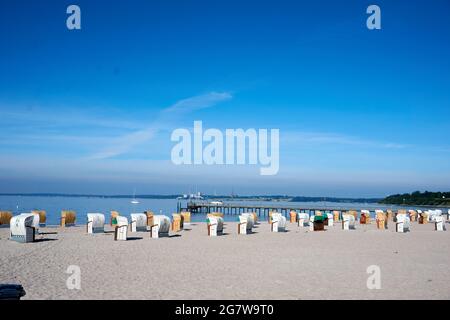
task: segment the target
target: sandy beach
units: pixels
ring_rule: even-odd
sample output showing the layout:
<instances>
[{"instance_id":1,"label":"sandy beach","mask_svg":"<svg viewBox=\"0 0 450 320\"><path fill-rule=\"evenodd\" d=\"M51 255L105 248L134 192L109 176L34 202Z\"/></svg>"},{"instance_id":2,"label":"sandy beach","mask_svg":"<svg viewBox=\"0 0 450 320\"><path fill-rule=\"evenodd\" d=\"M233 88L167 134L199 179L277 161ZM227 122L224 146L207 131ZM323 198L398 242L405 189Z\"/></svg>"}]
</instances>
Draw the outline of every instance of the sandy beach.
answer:
<instances>
[{"instance_id":1,"label":"sandy beach","mask_svg":"<svg viewBox=\"0 0 450 320\"><path fill-rule=\"evenodd\" d=\"M377 230L374 224L366 225L356 225L356 230L344 231L338 226L330 227L326 232L313 232L288 223L288 233L271 233L267 222L263 222L256 227L252 235L237 235L237 223L226 223L224 236L208 238L205 223L194 223L169 238L151 239L148 233L128 233L129 241L113 241L113 233L87 235L84 226L63 229L56 227L41 228L44 240L34 243L22 244L8 240L9 228L0 228L0 283L19 283L23 285L27 293L24 299L441 299L450 299L450 284L446 279L450 264L450 232L435 232L433 224L420 225L412 222L411 232L403 234L394 233L392 221L389 230ZM81 290L69 290L65 284L69 275L65 272L70 265L78 265L81 271ZM366 268L371 265L378 265L381 271L381 289L368 289L366 283L369 276ZM107 225L106 231L113 230Z\"/></svg>"}]
</instances>

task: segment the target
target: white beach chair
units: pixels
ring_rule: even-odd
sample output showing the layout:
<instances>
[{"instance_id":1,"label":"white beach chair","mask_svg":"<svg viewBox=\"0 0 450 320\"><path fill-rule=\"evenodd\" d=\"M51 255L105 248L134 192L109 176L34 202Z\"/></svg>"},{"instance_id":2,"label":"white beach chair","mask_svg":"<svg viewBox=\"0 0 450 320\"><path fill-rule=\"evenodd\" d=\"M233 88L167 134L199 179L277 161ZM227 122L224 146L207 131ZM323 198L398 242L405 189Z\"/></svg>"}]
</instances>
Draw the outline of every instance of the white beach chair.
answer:
<instances>
[{"instance_id":1,"label":"white beach chair","mask_svg":"<svg viewBox=\"0 0 450 320\"><path fill-rule=\"evenodd\" d=\"M104 230L105 218L104 214L98 213L88 213L87 216L87 233L89 234L100 233L104 233Z\"/></svg>"},{"instance_id":2,"label":"white beach chair","mask_svg":"<svg viewBox=\"0 0 450 320\"><path fill-rule=\"evenodd\" d=\"M157 215L153 216L153 224L150 229L150 234L151 238L153 238L168 237L171 224L171 221L169 217L164 215Z\"/></svg>"},{"instance_id":3,"label":"white beach chair","mask_svg":"<svg viewBox=\"0 0 450 320\"><path fill-rule=\"evenodd\" d=\"M282 215L281 214L276 212L272 212L271 221L271 232L282 232L286 231L286 218Z\"/></svg>"},{"instance_id":4,"label":"white beach chair","mask_svg":"<svg viewBox=\"0 0 450 320\"><path fill-rule=\"evenodd\" d=\"M304 227L309 225L309 218L310 218L308 213L299 213L298 216L298 226L303 227Z\"/></svg>"},{"instance_id":5,"label":"white beach chair","mask_svg":"<svg viewBox=\"0 0 450 320\"><path fill-rule=\"evenodd\" d=\"M350 214L344 214L342 215L343 219L342 224L342 229L344 230L348 230L355 229L355 219L354 215Z\"/></svg>"},{"instance_id":6,"label":"white beach chair","mask_svg":"<svg viewBox=\"0 0 450 320\"><path fill-rule=\"evenodd\" d=\"M207 216L207 220L208 236L212 237L217 236L223 234L224 219L219 216L209 215Z\"/></svg>"},{"instance_id":7,"label":"white beach chair","mask_svg":"<svg viewBox=\"0 0 450 320\"><path fill-rule=\"evenodd\" d=\"M314 223L315 215L311 215L309 218L308 225L309 225L309 229L310 231L314 231Z\"/></svg>"},{"instance_id":8,"label":"white beach chair","mask_svg":"<svg viewBox=\"0 0 450 320\"><path fill-rule=\"evenodd\" d=\"M147 215L143 213L133 213L129 216L131 216L131 225L130 223L131 228L131 232L146 232L147 230Z\"/></svg>"},{"instance_id":9,"label":"white beach chair","mask_svg":"<svg viewBox=\"0 0 450 320\"><path fill-rule=\"evenodd\" d=\"M396 232L403 233L409 231L410 231L410 219L407 214L401 213L402 214L397 214L396 219Z\"/></svg>"},{"instance_id":10,"label":"white beach chair","mask_svg":"<svg viewBox=\"0 0 450 320\"><path fill-rule=\"evenodd\" d=\"M125 241L127 240L128 224L128 218L123 216L117 216L116 219L117 225L116 223L115 231L115 235L114 239L117 240Z\"/></svg>"},{"instance_id":11,"label":"white beach chair","mask_svg":"<svg viewBox=\"0 0 450 320\"><path fill-rule=\"evenodd\" d=\"M435 230L438 231L445 231L444 218L443 216L436 216L435 219Z\"/></svg>"},{"instance_id":12,"label":"white beach chair","mask_svg":"<svg viewBox=\"0 0 450 320\"><path fill-rule=\"evenodd\" d=\"M332 213L328 213L327 215L328 221L328 226L332 227L334 224L334 215Z\"/></svg>"},{"instance_id":13,"label":"white beach chair","mask_svg":"<svg viewBox=\"0 0 450 320\"><path fill-rule=\"evenodd\" d=\"M250 234L254 225L254 218L252 214L246 213L244 213L239 216L239 224L238 233L241 234ZM244 229L245 227L245 231Z\"/></svg>"},{"instance_id":14,"label":"white beach chair","mask_svg":"<svg viewBox=\"0 0 450 320\"><path fill-rule=\"evenodd\" d=\"M34 221L34 216L31 214L22 214L17 216L12 217L10 221L10 240L23 243L34 242L35 240L35 234L36 230L33 226Z\"/></svg>"}]
</instances>

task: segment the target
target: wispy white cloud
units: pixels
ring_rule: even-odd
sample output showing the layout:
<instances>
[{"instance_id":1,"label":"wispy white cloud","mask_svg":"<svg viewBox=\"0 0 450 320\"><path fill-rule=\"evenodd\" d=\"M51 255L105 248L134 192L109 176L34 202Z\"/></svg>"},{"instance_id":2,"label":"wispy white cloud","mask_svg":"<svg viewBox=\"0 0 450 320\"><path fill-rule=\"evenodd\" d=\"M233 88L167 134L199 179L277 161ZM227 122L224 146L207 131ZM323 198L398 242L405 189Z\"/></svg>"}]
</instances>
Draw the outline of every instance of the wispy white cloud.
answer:
<instances>
[{"instance_id":1,"label":"wispy white cloud","mask_svg":"<svg viewBox=\"0 0 450 320\"><path fill-rule=\"evenodd\" d=\"M89 159L104 159L120 155L125 153L137 146L151 139L161 130L166 128L168 123L172 122L176 119L181 117L186 114L194 111L211 107L221 102L231 99L232 95L226 92L219 93L217 92L212 92L202 95L196 96L181 100L170 106L162 110L156 119L152 123L151 125L144 129L112 139L111 143L98 152L90 156Z\"/></svg>"}]
</instances>

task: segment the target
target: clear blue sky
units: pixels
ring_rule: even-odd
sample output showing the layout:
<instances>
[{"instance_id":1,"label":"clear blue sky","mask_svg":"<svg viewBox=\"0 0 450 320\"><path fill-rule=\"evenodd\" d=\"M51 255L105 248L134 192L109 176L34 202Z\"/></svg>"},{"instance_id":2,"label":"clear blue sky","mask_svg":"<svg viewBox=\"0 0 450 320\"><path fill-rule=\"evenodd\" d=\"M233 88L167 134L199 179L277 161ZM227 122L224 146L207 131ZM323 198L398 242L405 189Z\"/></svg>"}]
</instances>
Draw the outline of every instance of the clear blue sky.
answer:
<instances>
[{"instance_id":1,"label":"clear blue sky","mask_svg":"<svg viewBox=\"0 0 450 320\"><path fill-rule=\"evenodd\" d=\"M341 196L382 196L393 193L420 190L450 190L450 2L444 0L426 1L63 1L2 0L0 4L0 192L47 192L130 193L136 187L138 193L180 193L195 189L205 192L252 194L258 193ZM280 170L277 176L261 177L256 166L218 166L177 167L170 162L171 131L180 127L191 128L194 120L202 120L206 128L280 128ZM74 3L81 7L82 30L70 31L66 28L66 7ZM382 29L371 31L366 28L366 7L374 3L381 7ZM187 100L206 105L196 110L164 116L164 111ZM95 156L112 151L109 156Z\"/></svg>"}]
</instances>

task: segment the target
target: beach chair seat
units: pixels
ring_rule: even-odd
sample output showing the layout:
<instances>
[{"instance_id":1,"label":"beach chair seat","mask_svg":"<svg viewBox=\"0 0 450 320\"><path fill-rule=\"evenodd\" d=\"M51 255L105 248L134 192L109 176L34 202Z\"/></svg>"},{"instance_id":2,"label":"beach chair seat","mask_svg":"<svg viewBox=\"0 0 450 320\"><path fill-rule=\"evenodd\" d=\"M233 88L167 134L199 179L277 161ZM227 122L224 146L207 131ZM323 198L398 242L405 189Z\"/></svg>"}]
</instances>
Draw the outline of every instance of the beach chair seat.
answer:
<instances>
[{"instance_id":1,"label":"beach chair seat","mask_svg":"<svg viewBox=\"0 0 450 320\"><path fill-rule=\"evenodd\" d=\"M436 216L435 219L435 231L445 231L444 217L442 216Z\"/></svg>"},{"instance_id":2,"label":"beach chair seat","mask_svg":"<svg viewBox=\"0 0 450 320\"><path fill-rule=\"evenodd\" d=\"M88 213L87 216L87 226L86 224L87 232L88 234L103 233L104 233L104 230L105 218L104 214L98 213Z\"/></svg>"},{"instance_id":3,"label":"beach chair seat","mask_svg":"<svg viewBox=\"0 0 450 320\"><path fill-rule=\"evenodd\" d=\"M350 230L355 229L355 222L356 220L354 214L349 214L345 213L347 214L343 214L342 218L342 229L345 230Z\"/></svg>"},{"instance_id":4,"label":"beach chair seat","mask_svg":"<svg viewBox=\"0 0 450 320\"><path fill-rule=\"evenodd\" d=\"M309 218L310 218L308 213L299 213L298 216L298 226L302 227L309 226Z\"/></svg>"},{"instance_id":5,"label":"beach chair seat","mask_svg":"<svg viewBox=\"0 0 450 320\"><path fill-rule=\"evenodd\" d=\"M12 217L14 217L13 216L12 212L8 211L0 211L0 225L9 225Z\"/></svg>"},{"instance_id":6,"label":"beach chair seat","mask_svg":"<svg viewBox=\"0 0 450 320\"><path fill-rule=\"evenodd\" d=\"M67 226L74 226L76 222L76 213L75 211L67 210L63 210L61 211L60 226L63 227L63 228Z\"/></svg>"},{"instance_id":7,"label":"beach chair seat","mask_svg":"<svg viewBox=\"0 0 450 320\"><path fill-rule=\"evenodd\" d=\"M206 220L207 224L208 236L214 237L223 234L224 221L223 217L210 214L208 214Z\"/></svg>"},{"instance_id":8,"label":"beach chair seat","mask_svg":"<svg viewBox=\"0 0 450 320\"><path fill-rule=\"evenodd\" d=\"M387 228L387 217L385 213L381 210L375 210L376 219L377 229L382 229L382 230Z\"/></svg>"},{"instance_id":9,"label":"beach chair seat","mask_svg":"<svg viewBox=\"0 0 450 320\"><path fill-rule=\"evenodd\" d=\"M36 231L35 227L33 225L35 219L34 215L30 214L20 214L20 215L12 217L10 221L10 240L22 243L27 243L35 241Z\"/></svg>"},{"instance_id":10,"label":"beach chair seat","mask_svg":"<svg viewBox=\"0 0 450 320\"><path fill-rule=\"evenodd\" d=\"M131 217L131 221L130 225L131 229L131 232L146 232L147 230L147 217L145 213L133 213L129 216Z\"/></svg>"},{"instance_id":11,"label":"beach chair seat","mask_svg":"<svg viewBox=\"0 0 450 320\"><path fill-rule=\"evenodd\" d=\"M410 231L410 219L407 214L403 213L398 213L396 217L396 232L403 233L409 231Z\"/></svg>"},{"instance_id":12,"label":"beach chair seat","mask_svg":"<svg viewBox=\"0 0 450 320\"><path fill-rule=\"evenodd\" d=\"M116 224L114 232L114 240L119 241L126 241L127 239L128 225L128 218L123 216L117 216L116 219Z\"/></svg>"},{"instance_id":13,"label":"beach chair seat","mask_svg":"<svg viewBox=\"0 0 450 320\"><path fill-rule=\"evenodd\" d=\"M296 223L297 221L297 212L295 211L290 211L290 223Z\"/></svg>"},{"instance_id":14,"label":"beach chair seat","mask_svg":"<svg viewBox=\"0 0 450 320\"><path fill-rule=\"evenodd\" d=\"M171 225L171 222L169 217L165 215L154 215L153 218L153 224L150 228L150 237L153 238L168 237Z\"/></svg>"}]
</instances>

